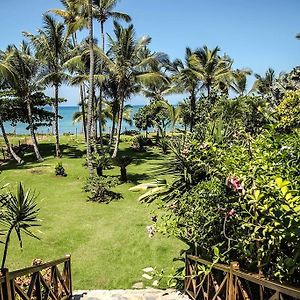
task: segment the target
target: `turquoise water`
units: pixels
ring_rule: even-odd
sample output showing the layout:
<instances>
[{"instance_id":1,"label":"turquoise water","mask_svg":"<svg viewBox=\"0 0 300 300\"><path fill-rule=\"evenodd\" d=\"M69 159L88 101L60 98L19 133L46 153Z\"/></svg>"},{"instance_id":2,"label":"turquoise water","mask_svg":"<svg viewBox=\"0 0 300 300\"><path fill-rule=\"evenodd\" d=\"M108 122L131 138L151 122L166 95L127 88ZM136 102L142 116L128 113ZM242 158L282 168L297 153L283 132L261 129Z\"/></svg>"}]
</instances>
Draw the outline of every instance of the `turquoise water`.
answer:
<instances>
[{"instance_id":1,"label":"turquoise water","mask_svg":"<svg viewBox=\"0 0 300 300\"><path fill-rule=\"evenodd\" d=\"M82 123L73 123L72 118L74 113L80 111L79 106L65 107L59 107L59 114L63 118L59 120L59 128L60 134L67 133L75 134L78 133L82 133ZM16 134L29 134L29 131L25 128L29 125L21 123L18 123L16 127L12 127L9 123L5 123L5 128L8 133L12 133L16 132ZM39 133L52 133L52 127L41 127L36 131ZM138 130L134 125L132 126L124 122L123 123L122 130ZM107 120L105 132L109 132L113 123L109 120ZM132 106L132 110L131 115L132 117L138 110L141 106ZM52 111L52 108L48 107L46 110Z\"/></svg>"}]
</instances>

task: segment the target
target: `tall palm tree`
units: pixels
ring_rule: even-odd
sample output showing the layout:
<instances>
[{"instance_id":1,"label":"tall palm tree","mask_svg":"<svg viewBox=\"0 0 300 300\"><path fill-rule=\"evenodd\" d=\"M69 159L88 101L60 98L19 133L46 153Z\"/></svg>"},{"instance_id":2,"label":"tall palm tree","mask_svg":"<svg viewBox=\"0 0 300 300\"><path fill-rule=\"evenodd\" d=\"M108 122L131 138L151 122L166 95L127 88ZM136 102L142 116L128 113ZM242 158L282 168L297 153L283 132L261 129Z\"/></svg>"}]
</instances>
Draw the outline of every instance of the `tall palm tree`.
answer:
<instances>
[{"instance_id":1,"label":"tall palm tree","mask_svg":"<svg viewBox=\"0 0 300 300\"><path fill-rule=\"evenodd\" d=\"M100 24L100 28L102 44L102 49L104 53L105 51L105 35L104 26L106 22L108 19L119 20L123 20L127 22L130 22L131 20L130 16L122 12L118 12L114 10L119 0L93 0L94 6L94 16L96 19ZM102 123L101 119L102 113L101 114L102 106L102 87L100 84L100 91L98 107L99 126L100 142L101 146L102 144L102 128L101 123ZM100 73L101 72L102 74L103 70L103 66L101 65Z\"/></svg>"},{"instance_id":2,"label":"tall palm tree","mask_svg":"<svg viewBox=\"0 0 300 300\"><path fill-rule=\"evenodd\" d=\"M117 96L119 103L117 134L115 148L112 157L116 157L118 152L119 147L123 116L124 106L125 100L130 98L134 94L138 92L140 88L140 82L146 82L150 83L158 80L162 80L161 75L156 72L151 72L149 65L157 60L155 55L150 55L146 58L140 54L151 41L150 37L144 37L138 40L135 39L135 32L132 24L128 28L124 28L114 21L114 29L115 39L109 37L110 48L107 55L100 49L97 50L106 65L111 77L117 82Z\"/></svg>"},{"instance_id":3,"label":"tall palm tree","mask_svg":"<svg viewBox=\"0 0 300 300\"><path fill-rule=\"evenodd\" d=\"M190 63L192 67L193 72L196 76L202 83L202 87L206 89L207 93L207 97L210 99L212 88L221 89L221 91L228 90L229 83L232 77L231 69L233 61L226 55L222 57L218 55L220 48L216 47L210 51L206 45L201 48L196 50L190 58Z\"/></svg>"},{"instance_id":4,"label":"tall palm tree","mask_svg":"<svg viewBox=\"0 0 300 300\"><path fill-rule=\"evenodd\" d=\"M185 51L185 60L183 61L176 59L173 63L169 65L168 69L172 72L173 75L172 80L176 87L178 92L186 92L189 94L190 112L190 131L192 132L194 127L195 119L196 104L197 96L199 92L201 87L201 83L196 75L193 70L193 67L191 63L194 53L191 49L187 47Z\"/></svg>"},{"instance_id":5,"label":"tall palm tree","mask_svg":"<svg viewBox=\"0 0 300 300\"><path fill-rule=\"evenodd\" d=\"M67 59L71 46L67 38L64 25L53 18L49 15L44 15L43 20L44 24L43 29L38 29L38 35L33 35L29 33L23 33L29 38L35 49L37 58L44 64L42 82L46 85L54 87L54 101L53 105L54 113L54 125L56 152L56 157L61 157L61 154L59 140L59 89L63 82L68 78L64 71L63 64Z\"/></svg>"},{"instance_id":6,"label":"tall palm tree","mask_svg":"<svg viewBox=\"0 0 300 300\"><path fill-rule=\"evenodd\" d=\"M22 42L20 49L18 49L14 46L9 49L10 62L9 62L12 73L13 71L14 79L9 82L10 87L15 91L15 96L21 99L26 106L28 117L28 122L34 150L36 157L39 162L43 160L38 148L38 143L36 137L35 130L35 126L33 118L33 100L41 94L42 89L39 83L38 76L39 78L40 65L39 61L31 55L30 49L27 43Z\"/></svg>"},{"instance_id":7,"label":"tall palm tree","mask_svg":"<svg viewBox=\"0 0 300 300\"><path fill-rule=\"evenodd\" d=\"M85 0L60 0L61 4L62 4L64 9L52 9L48 11L52 13L63 18L64 22L67 27L67 32L66 37L72 36L73 45L75 48L78 44L77 37L77 31L81 30L86 27L87 27L86 9Z\"/></svg>"},{"instance_id":8,"label":"tall palm tree","mask_svg":"<svg viewBox=\"0 0 300 300\"><path fill-rule=\"evenodd\" d=\"M90 174L93 174L94 170L93 171L92 156L92 128L93 112L94 90L94 76L95 64L94 47L94 43L93 20L93 0L87 0L88 20L89 42L89 56L90 60L89 73L89 87L88 100L87 123L87 163Z\"/></svg>"}]
</instances>

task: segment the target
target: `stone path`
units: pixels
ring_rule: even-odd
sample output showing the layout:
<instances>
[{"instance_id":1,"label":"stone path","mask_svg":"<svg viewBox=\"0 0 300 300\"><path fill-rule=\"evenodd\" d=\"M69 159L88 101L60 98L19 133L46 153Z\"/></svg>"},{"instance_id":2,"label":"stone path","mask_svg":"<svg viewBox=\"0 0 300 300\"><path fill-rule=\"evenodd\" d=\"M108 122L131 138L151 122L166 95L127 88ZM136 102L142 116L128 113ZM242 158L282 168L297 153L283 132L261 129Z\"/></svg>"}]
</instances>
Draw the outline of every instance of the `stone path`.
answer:
<instances>
[{"instance_id":1,"label":"stone path","mask_svg":"<svg viewBox=\"0 0 300 300\"><path fill-rule=\"evenodd\" d=\"M76 291L72 294L74 295L73 299L76 300L190 300L187 296L173 289L162 290L150 288L145 289L127 290L104 290L82 291Z\"/></svg>"}]
</instances>

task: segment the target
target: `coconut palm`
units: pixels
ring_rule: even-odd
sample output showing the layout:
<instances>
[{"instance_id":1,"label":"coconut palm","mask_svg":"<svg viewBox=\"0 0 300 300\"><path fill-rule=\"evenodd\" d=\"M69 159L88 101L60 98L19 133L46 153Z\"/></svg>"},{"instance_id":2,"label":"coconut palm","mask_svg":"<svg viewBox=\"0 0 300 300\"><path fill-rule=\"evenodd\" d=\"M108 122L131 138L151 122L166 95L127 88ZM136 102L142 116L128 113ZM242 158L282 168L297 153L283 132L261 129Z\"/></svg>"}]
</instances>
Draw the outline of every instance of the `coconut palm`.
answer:
<instances>
[{"instance_id":1,"label":"coconut palm","mask_svg":"<svg viewBox=\"0 0 300 300\"><path fill-rule=\"evenodd\" d=\"M7 136L4 124L5 121L9 121L12 117L12 114L16 115L18 109L14 104L13 98L15 93L11 91L6 89L4 83L0 84L0 126L3 138L5 142L7 148L12 157L16 160L18 164L23 164L24 162L18 155L14 150ZM16 118L15 116L14 119Z\"/></svg>"},{"instance_id":2,"label":"coconut palm","mask_svg":"<svg viewBox=\"0 0 300 300\"><path fill-rule=\"evenodd\" d=\"M62 4L64 9L52 9L48 11L52 13L63 18L64 22L67 27L67 32L66 37L72 36L73 46L76 47L78 43L77 38L77 31L81 30L87 26L86 9L85 0L75 0L77 1L71 0L60 0L61 4Z\"/></svg>"},{"instance_id":3,"label":"coconut palm","mask_svg":"<svg viewBox=\"0 0 300 300\"><path fill-rule=\"evenodd\" d=\"M171 123L172 129L172 134L174 133L176 124L179 120L181 115L182 109L182 108L179 104L178 106L174 106L166 101L160 101L159 104L160 105L164 108L166 109L168 117Z\"/></svg>"},{"instance_id":4,"label":"coconut palm","mask_svg":"<svg viewBox=\"0 0 300 300\"><path fill-rule=\"evenodd\" d=\"M178 93L179 92L189 93L190 113L190 131L193 131L194 123L195 123L196 99L201 87L201 83L196 75L193 70L191 62L191 59L194 54L190 48L186 48L185 53L185 60L183 61L176 59L173 63L168 66L169 71L173 74L172 80L175 85Z\"/></svg>"},{"instance_id":5,"label":"coconut palm","mask_svg":"<svg viewBox=\"0 0 300 300\"><path fill-rule=\"evenodd\" d=\"M119 20L123 20L127 22L131 21L131 20L130 16L124 13L115 11L114 10L119 0L93 0L94 6L94 16L96 19L100 24L100 28L102 44L102 49L104 53L105 51L105 35L104 26L106 22L108 19ZM100 126L99 127L100 143L102 146L102 128L101 124L102 122L101 118L102 114L101 112L102 108L102 87L100 84L100 92L98 104L98 112L99 122ZM101 68L100 72L102 73L103 71L103 67L101 64Z\"/></svg>"},{"instance_id":6,"label":"coconut palm","mask_svg":"<svg viewBox=\"0 0 300 300\"><path fill-rule=\"evenodd\" d=\"M0 223L6 227L7 229L3 256L2 259L1 268L2 270L5 266L11 234L15 231L21 247L22 247L22 232L30 236L30 237L39 238L29 229L32 227L39 226L39 221L37 217L39 209L37 208L36 201L36 195L29 190L25 192L23 187L21 183L20 183L17 190L17 194L9 193L7 200L4 204L1 214Z\"/></svg>"},{"instance_id":7,"label":"coconut palm","mask_svg":"<svg viewBox=\"0 0 300 300\"><path fill-rule=\"evenodd\" d=\"M269 98L273 98L272 97L273 88L276 82L276 76L275 71L271 68L269 68L264 75L255 74L256 79L254 83L251 91L254 92L255 92L261 96L265 96Z\"/></svg>"},{"instance_id":8,"label":"coconut palm","mask_svg":"<svg viewBox=\"0 0 300 300\"><path fill-rule=\"evenodd\" d=\"M247 76L251 75L252 73L253 72L249 69L238 69L234 71L233 72L233 79L231 87L234 92L238 94L238 96L243 96L246 94L247 90Z\"/></svg>"},{"instance_id":9,"label":"coconut palm","mask_svg":"<svg viewBox=\"0 0 300 300\"><path fill-rule=\"evenodd\" d=\"M202 87L206 89L207 93L207 97L210 99L212 88L216 88L217 90L221 90L221 92L228 92L228 91L232 77L231 66L232 68L232 60L226 55L222 57L217 54L220 50L218 46L211 50L207 46L203 46L203 48L197 49L190 57L190 63L192 67L193 72L198 79L202 82Z\"/></svg>"},{"instance_id":10,"label":"coconut palm","mask_svg":"<svg viewBox=\"0 0 300 300\"><path fill-rule=\"evenodd\" d=\"M35 154L38 161L42 161L43 160L38 148L38 144L35 133L35 126L33 116L33 100L41 95L42 88L39 84L38 75L39 77L40 64L38 60L31 55L30 49L27 43L22 42L20 49L18 49L14 46L9 49L7 54L10 58L9 63L10 68L13 73L13 80L10 80L9 83L10 88L15 91L15 95L25 104L27 111L29 128L32 140L32 142Z\"/></svg>"},{"instance_id":11,"label":"coconut palm","mask_svg":"<svg viewBox=\"0 0 300 300\"><path fill-rule=\"evenodd\" d=\"M35 49L37 57L44 65L42 82L46 85L54 87L54 101L53 105L54 113L54 128L56 143L56 157L61 157L61 154L59 142L59 89L62 83L66 81L67 77L66 73L64 71L63 64L67 59L71 46L66 36L64 24L57 21L49 15L44 15L43 20L44 24L43 29L38 29L38 35L33 35L29 33L23 33L29 38Z\"/></svg>"},{"instance_id":12,"label":"coconut palm","mask_svg":"<svg viewBox=\"0 0 300 300\"><path fill-rule=\"evenodd\" d=\"M89 34L88 38L89 42L89 56L90 60L89 69L89 88L88 99L87 122L87 163L90 174L94 173L92 162L92 130L93 112L94 90L94 74L95 66L94 47L94 43L93 20L93 0L87 0L88 22L88 28Z\"/></svg>"},{"instance_id":13,"label":"coconut palm","mask_svg":"<svg viewBox=\"0 0 300 300\"><path fill-rule=\"evenodd\" d=\"M110 49L107 56L101 49L97 50L106 65L111 77L117 83L117 97L119 104L117 134L115 148L112 157L116 157L118 152L119 147L123 116L124 106L125 100L129 98L140 90L140 82L145 82L149 83L162 79L161 75L156 72L151 72L149 65L156 60L155 55L150 55L145 58L141 53L150 42L152 40L148 37L144 37L137 41L135 38L135 32L132 24L127 28L121 27L118 23L114 22L115 41L111 36L109 38Z\"/></svg>"}]
</instances>

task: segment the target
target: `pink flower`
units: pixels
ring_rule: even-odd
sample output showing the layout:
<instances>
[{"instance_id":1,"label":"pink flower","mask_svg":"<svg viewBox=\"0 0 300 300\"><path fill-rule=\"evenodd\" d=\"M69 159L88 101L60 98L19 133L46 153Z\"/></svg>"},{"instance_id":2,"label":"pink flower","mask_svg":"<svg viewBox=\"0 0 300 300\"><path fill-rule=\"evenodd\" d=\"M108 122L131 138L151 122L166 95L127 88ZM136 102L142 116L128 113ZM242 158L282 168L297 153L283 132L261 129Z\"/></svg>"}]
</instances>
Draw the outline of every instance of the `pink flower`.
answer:
<instances>
[{"instance_id":1,"label":"pink flower","mask_svg":"<svg viewBox=\"0 0 300 300\"><path fill-rule=\"evenodd\" d=\"M243 195L245 195L245 191L244 184L235 176L234 176L226 179L226 185L230 188L234 190L235 192L239 192Z\"/></svg>"},{"instance_id":2,"label":"pink flower","mask_svg":"<svg viewBox=\"0 0 300 300\"><path fill-rule=\"evenodd\" d=\"M227 217L232 218L230 217L235 217L236 215L236 211L233 209L232 209L227 213Z\"/></svg>"},{"instance_id":3,"label":"pink flower","mask_svg":"<svg viewBox=\"0 0 300 300\"><path fill-rule=\"evenodd\" d=\"M189 149L185 146L183 150L181 150L181 155L185 157L187 157L189 153Z\"/></svg>"}]
</instances>

